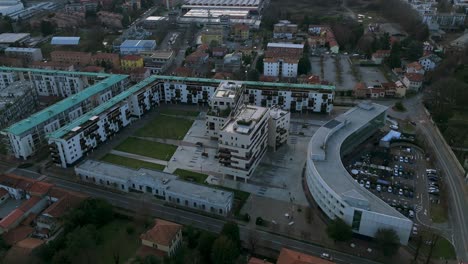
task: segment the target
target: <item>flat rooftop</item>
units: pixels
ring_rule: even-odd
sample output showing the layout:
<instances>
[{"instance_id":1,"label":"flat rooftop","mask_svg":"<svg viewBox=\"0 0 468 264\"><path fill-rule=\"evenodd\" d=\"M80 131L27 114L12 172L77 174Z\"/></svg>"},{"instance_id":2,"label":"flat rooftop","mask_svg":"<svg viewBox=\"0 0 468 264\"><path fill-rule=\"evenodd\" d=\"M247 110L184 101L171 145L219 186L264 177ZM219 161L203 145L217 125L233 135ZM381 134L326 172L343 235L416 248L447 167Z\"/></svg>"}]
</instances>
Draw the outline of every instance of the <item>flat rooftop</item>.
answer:
<instances>
[{"instance_id":1,"label":"flat rooftop","mask_svg":"<svg viewBox=\"0 0 468 264\"><path fill-rule=\"evenodd\" d=\"M272 109L271 107L269 113L272 118L275 119L275 120L280 118L288 113L289 112L278 107L273 107Z\"/></svg>"},{"instance_id":2,"label":"flat rooftop","mask_svg":"<svg viewBox=\"0 0 468 264\"><path fill-rule=\"evenodd\" d=\"M9 44L14 43L30 36L30 34L28 33L3 33L1 34L0 35L0 43L4 43Z\"/></svg>"},{"instance_id":3,"label":"flat rooftop","mask_svg":"<svg viewBox=\"0 0 468 264\"><path fill-rule=\"evenodd\" d=\"M120 46L121 48L138 47L152 47L156 45L156 41L154 40L125 40Z\"/></svg>"},{"instance_id":4,"label":"flat rooftop","mask_svg":"<svg viewBox=\"0 0 468 264\"><path fill-rule=\"evenodd\" d=\"M310 141L308 150L310 155L308 155L309 161L311 165L317 172L329 187L345 200L358 200L363 202L367 210L392 216L399 218L406 218L406 217L356 182L344 167L341 158L341 147L344 141L351 135L368 124L370 121L386 111L388 107L381 105L372 103L370 108L366 109L359 107L355 107L319 128ZM314 155L325 157L325 160L318 160L313 158ZM341 124L344 127L338 128Z\"/></svg>"},{"instance_id":5,"label":"flat rooftop","mask_svg":"<svg viewBox=\"0 0 468 264\"><path fill-rule=\"evenodd\" d=\"M129 77L126 75L107 75L107 78L97 83L86 88L82 91L72 96L66 98L53 105L50 106L18 122L2 131L13 134L18 136L61 113L65 111L73 106L77 105L91 97L120 82ZM19 68L26 72L33 72L37 73L43 71L38 69L33 69ZM64 74L70 74L70 72L63 71ZM93 76L100 76L102 75L96 74ZM55 73L60 71L51 71ZM85 72L83 75L87 75Z\"/></svg>"},{"instance_id":6,"label":"flat rooftop","mask_svg":"<svg viewBox=\"0 0 468 264\"><path fill-rule=\"evenodd\" d=\"M113 107L115 105L123 101L129 97L133 94L146 87L156 80L158 78L154 75L147 78L107 101L88 112L76 119L72 122L45 136L50 139L59 139L70 132L74 132L79 131L80 126L92 118L99 115Z\"/></svg>"},{"instance_id":7,"label":"flat rooftop","mask_svg":"<svg viewBox=\"0 0 468 264\"><path fill-rule=\"evenodd\" d=\"M80 40L80 37L63 37L59 36L57 37L53 37L51 41L51 45L78 45Z\"/></svg>"},{"instance_id":8,"label":"flat rooftop","mask_svg":"<svg viewBox=\"0 0 468 264\"><path fill-rule=\"evenodd\" d=\"M187 6L194 5L215 6L258 6L263 1L259 0L189 0L184 4Z\"/></svg>"},{"instance_id":9,"label":"flat rooftop","mask_svg":"<svg viewBox=\"0 0 468 264\"><path fill-rule=\"evenodd\" d=\"M226 124L222 130L224 132L243 134L250 134L254 129L257 125L259 120L265 115L268 110L267 108L256 106L251 105L247 105L240 109L237 115Z\"/></svg>"},{"instance_id":10,"label":"flat rooftop","mask_svg":"<svg viewBox=\"0 0 468 264\"><path fill-rule=\"evenodd\" d=\"M247 18L249 11L247 10L236 10L216 9L211 9L193 8L184 15L184 17L208 17L209 15L212 17L218 18L220 16L224 15L228 15L233 18Z\"/></svg>"},{"instance_id":11,"label":"flat rooftop","mask_svg":"<svg viewBox=\"0 0 468 264\"><path fill-rule=\"evenodd\" d=\"M152 22L167 20L167 17L159 16L150 16L146 18L145 21Z\"/></svg>"},{"instance_id":12,"label":"flat rooftop","mask_svg":"<svg viewBox=\"0 0 468 264\"><path fill-rule=\"evenodd\" d=\"M125 181L133 181L131 182L146 184L150 186L155 184L164 185L166 186L166 190L191 197L203 200L212 203L225 204L230 202L233 198L233 193L231 192L205 186L187 182L178 179L176 175L156 170L141 168L137 170L122 166L93 160L87 160L75 167L76 168L121 179Z\"/></svg>"},{"instance_id":13,"label":"flat rooftop","mask_svg":"<svg viewBox=\"0 0 468 264\"><path fill-rule=\"evenodd\" d=\"M9 47L4 50L7 52L33 52L37 50L41 50L37 48L32 48L16 47Z\"/></svg>"},{"instance_id":14,"label":"flat rooftop","mask_svg":"<svg viewBox=\"0 0 468 264\"><path fill-rule=\"evenodd\" d=\"M261 87L265 87L275 89L284 89L289 90L300 89L309 90L307 89L314 90L321 90L331 92L335 90L335 86L331 85L311 84L306 84L284 83L263 82L251 81L241 81L240 83L244 84L248 87L254 88ZM158 80L164 81L185 82L191 82L206 83L215 85L226 81L226 80L204 78L188 77L170 76L166 76L158 75Z\"/></svg>"},{"instance_id":15,"label":"flat rooftop","mask_svg":"<svg viewBox=\"0 0 468 264\"><path fill-rule=\"evenodd\" d=\"M236 90L240 88L241 88L242 84L241 82L229 81L221 81L219 85L215 92L214 97L219 98L226 98L226 97L230 98L234 98L236 93Z\"/></svg>"},{"instance_id":16,"label":"flat rooftop","mask_svg":"<svg viewBox=\"0 0 468 264\"><path fill-rule=\"evenodd\" d=\"M268 43L267 46L267 48L287 48L302 49L304 48L304 44L300 44L286 43Z\"/></svg>"}]
</instances>

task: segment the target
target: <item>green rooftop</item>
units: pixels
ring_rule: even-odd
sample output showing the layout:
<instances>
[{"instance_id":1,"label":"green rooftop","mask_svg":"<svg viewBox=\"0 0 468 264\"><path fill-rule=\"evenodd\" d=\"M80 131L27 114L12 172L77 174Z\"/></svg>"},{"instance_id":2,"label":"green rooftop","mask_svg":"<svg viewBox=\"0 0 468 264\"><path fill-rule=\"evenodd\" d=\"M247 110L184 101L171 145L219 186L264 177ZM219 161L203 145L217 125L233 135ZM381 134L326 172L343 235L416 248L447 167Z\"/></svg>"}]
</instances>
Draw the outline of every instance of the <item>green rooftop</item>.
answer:
<instances>
[{"instance_id":1,"label":"green rooftop","mask_svg":"<svg viewBox=\"0 0 468 264\"><path fill-rule=\"evenodd\" d=\"M23 72L40 73L45 74L66 75L78 75L83 76L104 77L109 77L113 75L113 74L102 73L84 72L69 71L51 70L42 69L28 68L24 68L8 67L0 66L0 71L7 72Z\"/></svg>"},{"instance_id":2,"label":"green rooftop","mask_svg":"<svg viewBox=\"0 0 468 264\"><path fill-rule=\"evenodd\" d=\"M248 86L268 87L277 88L305 89L318 90L327 90L331 91L335 90L335 86L331 85L311 84L284 83L262 82L250 81L240 81ZM203 78L183 77L173 76L158 76L158 80L178 81L183 82L195 82L214 83L218 84L223 81L230 81L228 80L213 79ZM234 81L236 80L231 80Z\"/></svg>"},{"instance_id":3,"label":"green rooftop","mask_svg":"<svg viewBox=\"0 0 468 264\"><path fill-rule=\"evenodd\" d=\"M47 138L58 139L62 137L70 132L75 128L81 125L87 121L91 118L99 115L130 96L153 82L158 79L158 76L154 75L149 77L119 94L85 114L75 120L69 124L51 133L46 136Z\"/></svg>"},{"instance_id":4,"label":"green rooftop","mask_svg":"<svg viewBox=\"0 0 468 264\"><path fill-rule=\"evenodd\" d=\"M93 85L86 88L82 91L72 96L66 98L57 103L46 108L12 125L3 131L9 133L16 135L20 135L25 132L55 116L65 111L75 105L79 104L87 99L92 96L106 89L111 86L116 84L120 82L128 77L127 75L111 75L107 74L108 78L105 79L98 83ZM15 69L22 69L27 71L30 69L18 68L12 68ZM70 73L65 71L64 74Z\"/></svg>"}]
</instances>

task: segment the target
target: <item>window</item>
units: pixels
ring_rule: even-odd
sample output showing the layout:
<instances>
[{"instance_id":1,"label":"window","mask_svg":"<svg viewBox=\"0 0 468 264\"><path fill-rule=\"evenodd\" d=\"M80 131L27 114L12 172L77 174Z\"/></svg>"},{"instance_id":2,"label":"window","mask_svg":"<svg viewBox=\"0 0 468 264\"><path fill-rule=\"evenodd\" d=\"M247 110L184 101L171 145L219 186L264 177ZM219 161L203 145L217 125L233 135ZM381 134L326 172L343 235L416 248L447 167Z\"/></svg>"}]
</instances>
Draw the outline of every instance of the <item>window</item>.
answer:
<instances>
[{"instance_id":1,"label":"window","mask_svg":"<svg viewBox=\"0 0 468 264\"><path fill-rule=\"evenodd\" d=\"M197 207L197 203L195 202L194 201L193 206L196 208Z\"/></svg>"},{"instance_id":2,"label":"window","mask_svg":"<svg viewBox=\"0 0 468 264\"><path fill-rule=\"evenodd\" d=\"M352 229L355 230L359 230L362 216L362 211L359 210L355 210L354 212L352 224Z\"/></svg>"}]
</instances>

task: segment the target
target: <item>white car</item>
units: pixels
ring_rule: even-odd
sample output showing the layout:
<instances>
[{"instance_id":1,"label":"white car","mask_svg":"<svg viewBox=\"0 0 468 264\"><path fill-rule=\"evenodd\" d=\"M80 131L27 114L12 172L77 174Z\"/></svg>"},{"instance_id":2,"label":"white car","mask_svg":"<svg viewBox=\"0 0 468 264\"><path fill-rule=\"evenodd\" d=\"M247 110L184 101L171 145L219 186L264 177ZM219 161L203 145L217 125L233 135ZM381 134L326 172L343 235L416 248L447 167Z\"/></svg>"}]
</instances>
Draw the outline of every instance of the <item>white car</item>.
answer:
<instances>
[{"instance_id":1,"label":"white car","mask_svg":"<svg viewBox=\"0 0 468 264\"><path fill-rule=\"evenodd\" d=\"M332 256L330 254L326 253L322 253L320 256L322 259L333 260Z\"/></svg>"},{"instance_id":2,"label":"white car","mask_svg":"<svg viewBox=\"0 0 468 264\"><path fill-rule=\"evenodd\" d=\"M395 125L391 125L390 128L394 130L398 130L399 128L399 127Z\"/></svg>"},{"instance_id":3,"label":"white car","mask_svg":"<svg viewBox=\"0 0 468 264\"><path fill-rule=\"evenodd\" d=\"M390 185L388 188L388 192L391 193L393 192L392 187Z\"/></svg>"},{"instance_id":4,"label":"white car","mask_svg":"<svg viewBox=\"0 0 468 264\"><path fill-rule=\"evenodd\" d=\"M365 185L365 188L369 189L370 187L370 181L367 181Z\"/></svg>"},{"instance_id":5,"label":"white car","mask_svg":"<svg viewBox=\"0 0 468 264\"><path fill-rule=\"evenodd\" d=\"M409 212L409 217L412 218L414 217L414 211L413 210L409 210L408 214Z\"/></svg>"},{"instance_id":6,"label":"white car","mask_svg":"<svg viewBox=\"0 0 468 264\"><path fill-rule=\"evenodd\" d=\"M381 189L382 191L381 185L377 185L376 188L377 191L380 192L381 192Z\"/></svg>"},{"instance_id":7,"label":"white car","mask_svg":"<svg viewBox=\"0 0 468 264\"><path fill-rule=\"evenodd\" d=\"M400 188L398 193L400 196L403 195L403 190L401 189Z\"/></svg>"}]
</instances>

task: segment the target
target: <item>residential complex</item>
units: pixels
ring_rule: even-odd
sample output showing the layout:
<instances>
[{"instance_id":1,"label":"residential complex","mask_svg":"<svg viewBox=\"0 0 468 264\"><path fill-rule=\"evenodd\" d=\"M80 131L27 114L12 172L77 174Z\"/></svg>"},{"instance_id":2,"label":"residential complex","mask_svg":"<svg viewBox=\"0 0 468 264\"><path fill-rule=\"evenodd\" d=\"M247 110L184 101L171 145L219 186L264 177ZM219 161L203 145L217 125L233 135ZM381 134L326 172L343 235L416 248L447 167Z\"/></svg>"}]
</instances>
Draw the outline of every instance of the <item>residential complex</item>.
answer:
<instances>
[{"instance_id":1,"label":"residential complex","mask_svg":"<svg viewBox=\"0 0 468 264\"><path fill-rule=\"evenodd\" d=\"M13 123L18 121L26 117L31 114L36 110L37 106L37 94L31 82L23 81L18 81L12 83L5 88L0 90L0 129L2 129Z\"/></svg>"},{"instance_id":2,"label":"residential complex","mask_svg":"<svg viewBox=\"0 0 468 264\"><path fill-rule=\"evenodd\" d=\"M45 135L52 132L65 125L97 106L107 101L123 90L127 77L124 75L115 75L80 72L74 72L17 68L0 67L0 89L5 88L12 83L18 81L27 81L32 82L37 94L48 96L52 95L66 98L61 101L34 114L18 122L3 130L2 133L7 139L10 152L17 158L21 158L26 159L34 154L45 142Z\"/></svg>"},{"instance_id":3,"label":"residential complex","mask_svg":"<svg viewBox=\"0 0 468 264\"><path fill-rule=\"evenodd\" d=\"M370 103L363 103L330 121L316 131L309 144L307 158L305 175L308 189L315 201L324 213L331 219L338 217L342 219L351 226L354 232L365 236L374 237L379 228L391 228L395 230L399 237L401 244L406 245L412 230L412 221L356 182L348 172L341 161L343 157L348 154L385 124L387 106Z\"/></svg>"},{"instance_id":4,"label":"residential complex","mask_svg":"<svg viewBox=\"0 0 468 264\"><path fill-rule=\"evenodd\" d=\"M302 57L304 46L303 44L277 43L268 43L267 48L265 52L264 65L264 75L266 76L287 77L292 78L297 77L298 68L298 64L301 57Z\"/></svg>"},{"instance_id":5,"label":"residential complex","mask_svg":"<svg viewBox=\"0 0 468 264\"><path fill-rule=\"evenodd\" d=\"M230 119L223 127L219 133L218 148L218 156L222 172L225 176L232 177L235 181L239 178L247 182L267 151L268 139L268 126L270 117L268 108L249 105L244 105L238 110L237 114Z\"/></svg>"},{"instance_id":6,"label":"residential complex","mask_svg":"<svg viewBox=\"0 0 468 264\"><path fill-rule=\"evenodd\" d=\"M233 204L233 193L221 189L217 189L180 180L175 175L155 170L151 170L142 168L137 170L108 163L91 160L87 160L75 167L75 172L79 178L83 181L126 192L130 191L150 194L165 200L167 202L175 205L206 212L225 216L230 214Z\"/></svg>"},{"instance_id":7,"label":"residential complex","mask_svg":"<svg viewBox=\"0 0 468 264\"><path fill-rule=\"evenodd\" d=\"M268 146L272 148L274 151L282 145L286 143L289 136L290 112L282 109L276 106L271 108L269 112L270 116L268 123Z\"/></svg>"}]
</instances>

